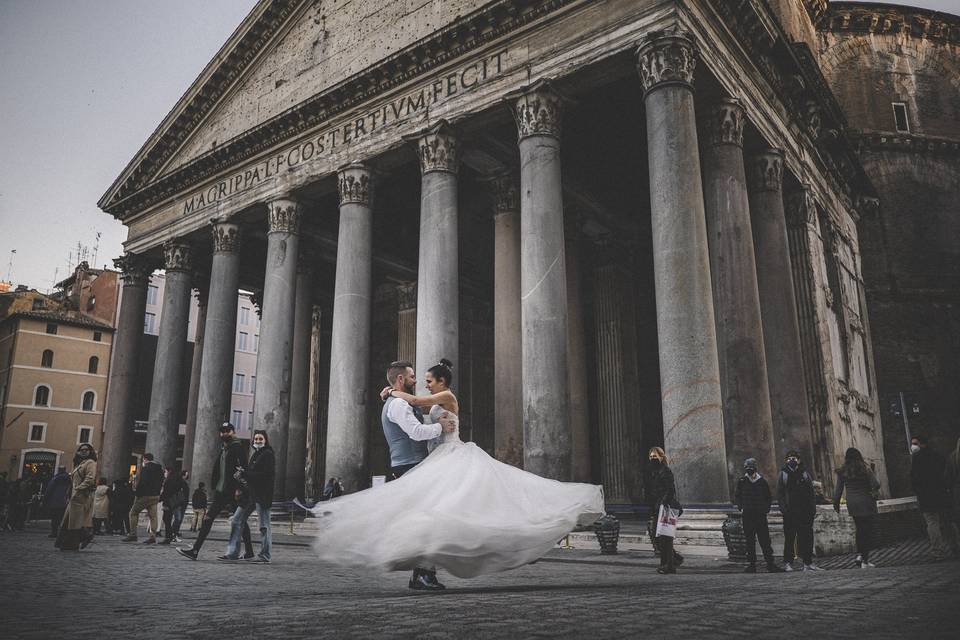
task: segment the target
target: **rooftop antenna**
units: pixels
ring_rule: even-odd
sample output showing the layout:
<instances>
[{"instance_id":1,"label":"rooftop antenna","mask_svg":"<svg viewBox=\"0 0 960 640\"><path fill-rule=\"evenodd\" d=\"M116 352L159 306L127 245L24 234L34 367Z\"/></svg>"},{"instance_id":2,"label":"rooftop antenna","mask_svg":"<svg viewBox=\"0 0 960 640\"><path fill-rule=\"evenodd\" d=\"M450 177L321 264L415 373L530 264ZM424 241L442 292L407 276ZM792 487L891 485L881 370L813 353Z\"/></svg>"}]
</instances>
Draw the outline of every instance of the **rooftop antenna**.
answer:
<instances>
[{"instance_id":1,"label":"rooftop antenna","mask_svg":"<svg viewBox=\"0 0 960 640\"><path fill-rule=\"evenodd\" d=\"M101 236L101 232L96 232L96 237L94 246L93 251L93 258L91 262L94 268L96 268L99 245L99 243Z\"/></svg>"},{"instance_id":2,"label":"rooftop antenna","mask_svg":"<svg viewBox=\"0 0 960 640\"><path fill-rule=\"evenodd\" d=\"M8 269L6 277L6 282L11 282L12 267L14 256L16 253L16 249L11 249L10 254L8 265Z\"/></svg>"}]
</instances>

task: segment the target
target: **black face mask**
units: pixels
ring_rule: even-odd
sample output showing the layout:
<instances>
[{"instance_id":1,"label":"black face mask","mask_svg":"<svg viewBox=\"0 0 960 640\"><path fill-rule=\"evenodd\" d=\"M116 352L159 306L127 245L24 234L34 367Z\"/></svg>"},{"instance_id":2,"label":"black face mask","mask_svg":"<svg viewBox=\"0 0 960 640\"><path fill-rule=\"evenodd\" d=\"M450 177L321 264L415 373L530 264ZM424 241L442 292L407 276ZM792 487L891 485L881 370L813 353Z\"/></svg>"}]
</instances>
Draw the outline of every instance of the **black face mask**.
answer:
<instances>
[{"instance_id":1,"label":"black face mask","mask_svg":"<svg viewBox=\"0 0 960 640\"><path fill-rule=\"evenodd\" d=\"M794 470L798 467L799 463L798 461L794 461L792 460L787 462L787 466L792 470Z\"/></svg>"},{"instance_id":2,"label":"black face mask","mask_svg":"<svg viewBox=\"0 0 960 640\"><path fill-rule=\"evenodd\" d=\"M227 442L231 440L232 439L232 435L228 434L221 434L220 438L222 442Z\"/></svg>"},{"instance_id":3,"label":"black face mask","mask_svg":"<svg viewBox=\"0 0 960 640\"><path fill-rule=\"evenodd\" d=\"M656 458L652 458L648 460L650 464L656 467L661 465L662 463L660 459Z\"/></svg>"}]
</instances>

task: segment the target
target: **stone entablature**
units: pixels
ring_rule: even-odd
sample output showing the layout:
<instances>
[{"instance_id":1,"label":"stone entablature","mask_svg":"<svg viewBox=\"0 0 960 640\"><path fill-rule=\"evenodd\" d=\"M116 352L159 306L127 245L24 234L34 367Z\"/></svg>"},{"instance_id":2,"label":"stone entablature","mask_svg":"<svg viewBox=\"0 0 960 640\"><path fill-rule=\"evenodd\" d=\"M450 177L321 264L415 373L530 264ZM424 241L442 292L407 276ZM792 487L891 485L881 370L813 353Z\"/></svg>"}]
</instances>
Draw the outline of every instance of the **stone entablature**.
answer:
<instances>
[{"instance_id":1,"label":"stone entablature","mask_svg":"<svg viewBox=\"0 0 960 640\"><path fill-rule=\"evenodd\" d=\"M919 153L929 153L947 155L955 155L960 154L960 141L937 137L890 132L884 133L850 131L851 138L860 150L892 150Z\"/></svg>"},{"instance_id":2,"label":"stone entablature","mask_svg":"<svg viewBox=\"0 0 960 640\"><path fill-rule=\"evenodd\" d=\"M815 13L819 17L815 21L818 30L825 31L885 35L896 35L900 34L937 41L960 44L960 17L932 10L884 4L873 4L858 2L829 2L829 6Z\"/></svg>"}]
</instances>

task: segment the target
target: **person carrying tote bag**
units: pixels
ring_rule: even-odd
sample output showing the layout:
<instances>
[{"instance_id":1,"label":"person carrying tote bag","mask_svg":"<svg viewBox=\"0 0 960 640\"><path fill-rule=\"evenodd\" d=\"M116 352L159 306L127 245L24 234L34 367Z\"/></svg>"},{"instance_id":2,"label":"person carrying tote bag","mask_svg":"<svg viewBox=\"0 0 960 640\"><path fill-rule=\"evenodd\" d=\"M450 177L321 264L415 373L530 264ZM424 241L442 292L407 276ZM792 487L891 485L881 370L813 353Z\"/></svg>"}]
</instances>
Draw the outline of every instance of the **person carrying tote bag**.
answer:
<instances>
[{"instance_id":1,"label":"person carrying tote bag","mask_svg":"<svg viewBox=\"0 0 960 640\"><path fill-rule=\"evenodd\" d=\"M653 513L657 514L656 535L655 543L660 553L660 565L656 571L660 574L675 574L678 560L673 548L677 522L683 510L678 499L673 473L668 466L664 450L659 447L654 447L649 450L648 461L651 471L649 476L650 484L648 491Z\"/></svg>"}]
</instances>

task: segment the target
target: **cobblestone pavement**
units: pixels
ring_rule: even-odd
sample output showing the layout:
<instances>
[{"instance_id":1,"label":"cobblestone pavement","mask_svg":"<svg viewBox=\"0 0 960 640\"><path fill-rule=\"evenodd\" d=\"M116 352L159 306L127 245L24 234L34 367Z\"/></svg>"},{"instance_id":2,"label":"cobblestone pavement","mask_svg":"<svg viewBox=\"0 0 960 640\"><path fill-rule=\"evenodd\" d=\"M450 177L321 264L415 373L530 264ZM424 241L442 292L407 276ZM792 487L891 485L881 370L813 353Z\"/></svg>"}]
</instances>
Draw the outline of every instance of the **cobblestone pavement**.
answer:
<instances>
[{"instance_id":1,"label":"cobblestone pavement","mask_svg":"<svg viewBox=\"0 0 960 640\"><path fill-rule=\"evenodd\" d=\"M40 523L22 533L0 533L0 639L50 638L302 638L494 638L653 637L824 638L955 638L960 624L960 561L809 573L743 575L735 564L705 556L689 556L676 577L655 574L656 561L648 551L609 556L582 550L555 550L540 562L514 571L465 581L440 574L448 588L445 592L424 594L407 590L405 574L372 574L331 567L314 559L309 548L281 536L272 565L217 562L224 542L208 541L197 563L181 557L170 547L123 543L116 537L104 536L85 551L73 553L54 551Z\"/></svg>"}]
</instances>

